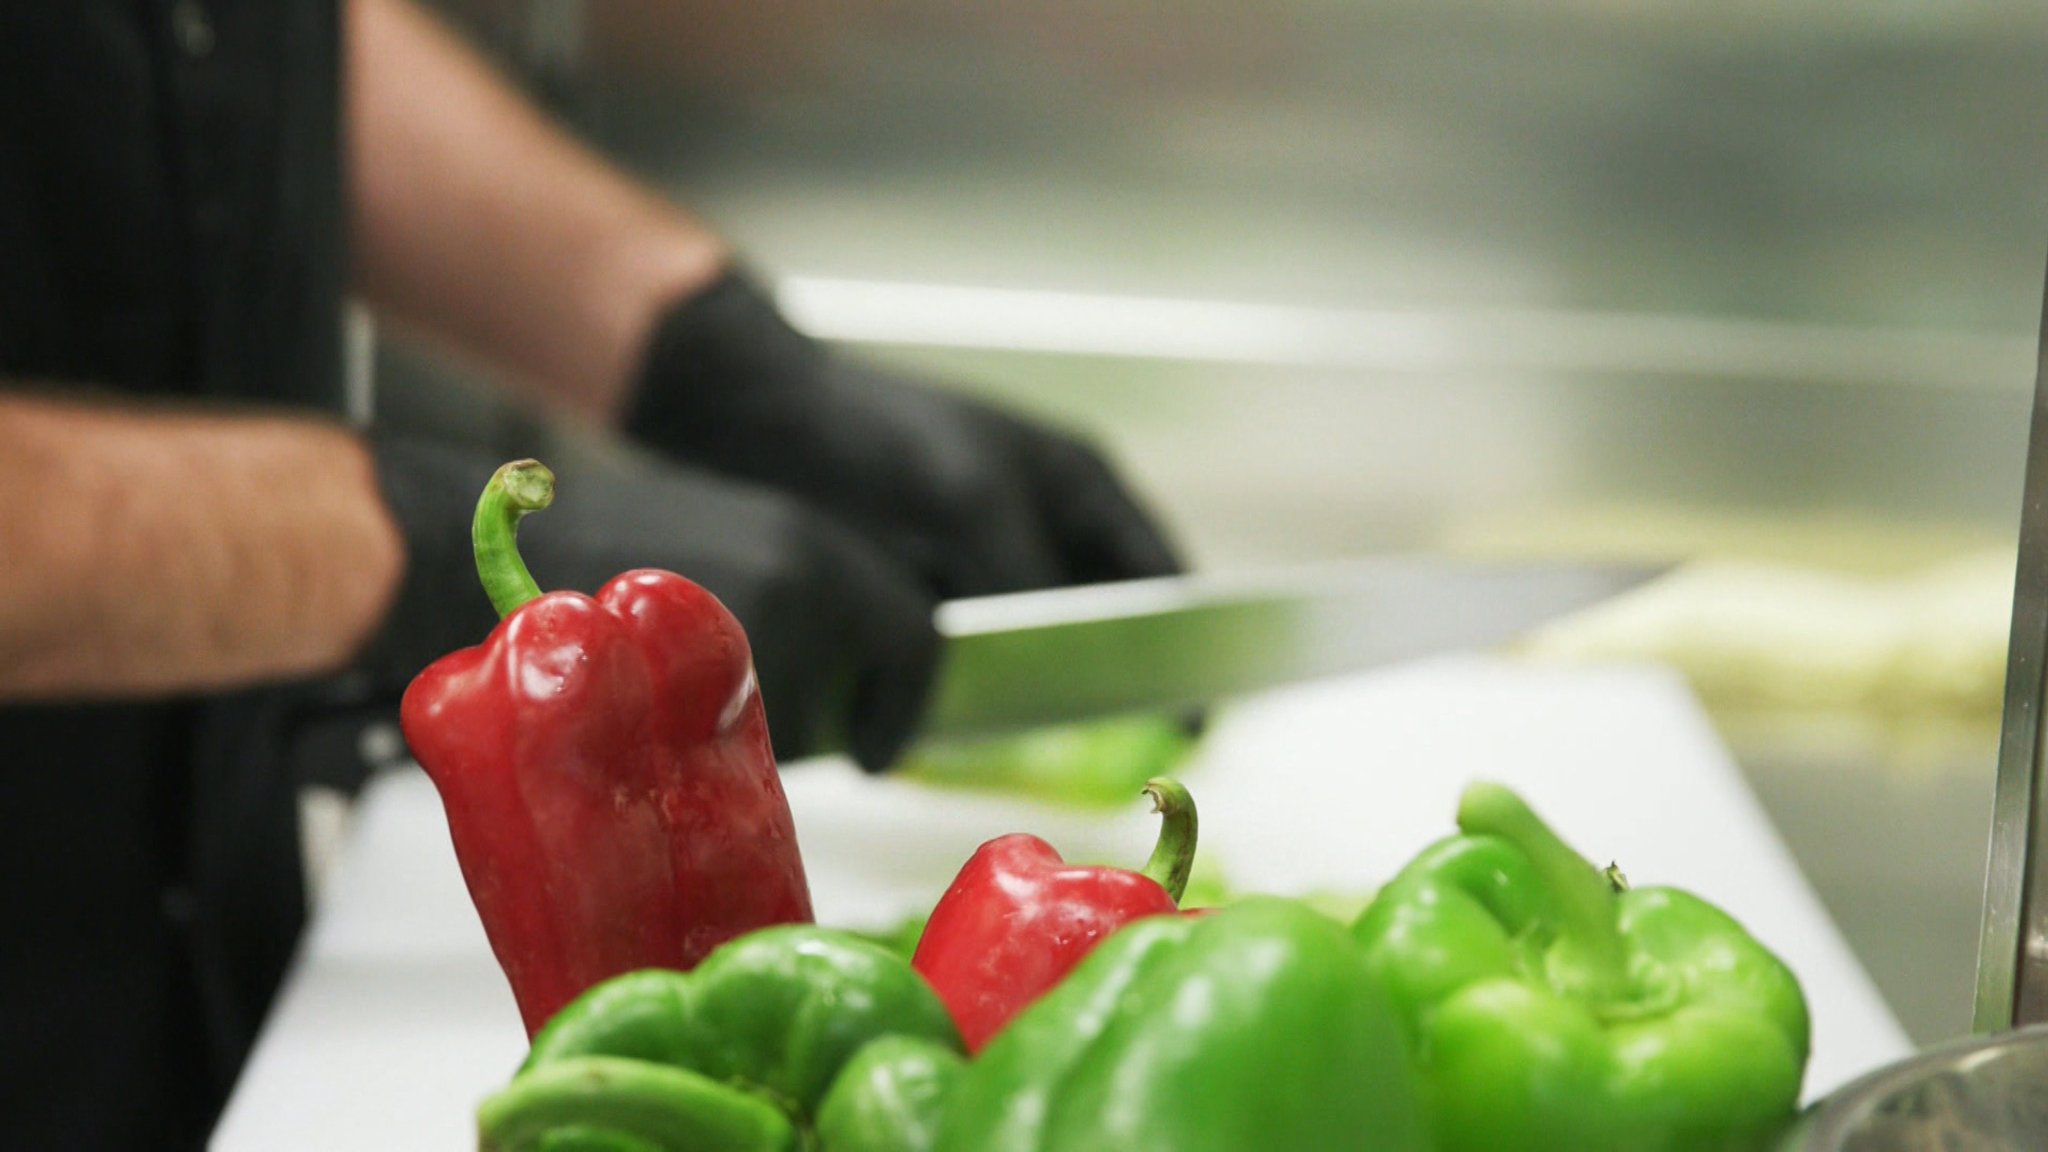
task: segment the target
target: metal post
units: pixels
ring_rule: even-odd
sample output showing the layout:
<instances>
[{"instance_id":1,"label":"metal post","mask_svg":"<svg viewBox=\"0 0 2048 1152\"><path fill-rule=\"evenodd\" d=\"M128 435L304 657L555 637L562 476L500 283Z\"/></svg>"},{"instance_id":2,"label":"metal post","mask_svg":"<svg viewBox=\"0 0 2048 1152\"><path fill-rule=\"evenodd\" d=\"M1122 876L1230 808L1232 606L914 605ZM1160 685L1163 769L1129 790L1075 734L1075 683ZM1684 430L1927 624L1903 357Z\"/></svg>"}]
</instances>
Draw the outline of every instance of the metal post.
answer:
<instances>
[{"instance_id":1,"label":"metal post","mask_svg":"<svg viewBox=\"0 0 2048 1152\"><path fill-rule=\"evenodd\" d=\"M2048 844L2048 790L2044 790L2043 729L2044 660L2048 660L2048 289L2044 289L2043 324L2025 478L2006 689L1987 872L1974 1028L1981 1034L2048 1020Z\"/></svg>"}]
</instances>

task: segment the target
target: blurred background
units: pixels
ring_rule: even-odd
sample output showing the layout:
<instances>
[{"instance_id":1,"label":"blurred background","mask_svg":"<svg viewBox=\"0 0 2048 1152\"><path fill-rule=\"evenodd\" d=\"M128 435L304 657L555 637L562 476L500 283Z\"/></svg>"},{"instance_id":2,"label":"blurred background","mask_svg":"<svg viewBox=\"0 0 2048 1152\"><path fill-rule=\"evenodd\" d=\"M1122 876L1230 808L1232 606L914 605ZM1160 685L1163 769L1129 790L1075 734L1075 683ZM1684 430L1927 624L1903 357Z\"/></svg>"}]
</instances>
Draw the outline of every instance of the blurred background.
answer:
<instances>
[{"instance_id":1,"label":"blurred background","mask_svg":"<svg viewBox=\"0 0 2048 1152\"><path fill-rule=\"evenodd\" d=\"M2048 7L2035 0L1426 0L835 0L441 0L440 8L589 141L672 192L732 239L808 331L1079 426L1107 443L1203 569L1246 568L1404 548L1505 556L1642 557L1686 562L1669 581L1536 638L1527 658L1660 660L1685 671L1813 882L1917 1042L1967 1031L2048 220ZM379 344L383 417L601 459L615 447L479 401L461 367L389 338Z\"/></svg>"}]
</instances>

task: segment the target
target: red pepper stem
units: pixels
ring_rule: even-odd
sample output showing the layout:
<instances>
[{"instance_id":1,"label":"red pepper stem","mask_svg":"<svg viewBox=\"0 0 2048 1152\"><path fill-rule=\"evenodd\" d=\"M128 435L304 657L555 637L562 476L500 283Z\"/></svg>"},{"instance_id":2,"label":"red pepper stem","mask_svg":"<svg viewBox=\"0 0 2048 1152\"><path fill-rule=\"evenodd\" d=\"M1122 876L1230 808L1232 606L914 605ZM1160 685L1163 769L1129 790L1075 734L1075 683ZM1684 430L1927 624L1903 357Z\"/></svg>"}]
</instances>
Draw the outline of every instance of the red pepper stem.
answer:
<instances>
[{"instance_id":1,"label":"red pepper stem","mask_svg":"<svg viewBox=\"0 0 2048 1152\"><path fill-rule=\"evenodd\" d=\"M1514 792L1496 783L1478 782L1469 786L1461 798L1458 813L1459 828L1468 835L1492 835L1508 842L1529 860L1552 898L1558 914L1557 945L1550 958L1548 975L1570 992L1599 1003L1627 999L1631 994L1627 960L1617 921L1617 892L1609 876L1572 849Z\"/></svg>"},{"instance_id":2,"label":"red pepper stem","mask_svg":"<svg viewBox=\"0 0 2048 1152\"><path fill-rule=\"evenodd\" d=\"M1168 778L1154 778L1145 784L1144 793L1152 798L1154 810L1162 816L1160 833L1151 855L1141 873L1159 884L1177 905L1182 899L1191 875L1198 836L1198 820L1196 808L1190 793L1178 781Z\"/></svg>"},{"instance_id":3,"label":"red pepper stem","mask_svg":"<svg viewBox=\"0 0 2048 1152\"><path fill-rule=\"evenodd\" d=\"M502 465L490 480L477 504L472 530L473 547L480 580L495 609L502 618L542 593L516 549L517 522L527 514L550 506L554 495L555 475L537 460L523 459Z\"/></svg>"}]
</instances>

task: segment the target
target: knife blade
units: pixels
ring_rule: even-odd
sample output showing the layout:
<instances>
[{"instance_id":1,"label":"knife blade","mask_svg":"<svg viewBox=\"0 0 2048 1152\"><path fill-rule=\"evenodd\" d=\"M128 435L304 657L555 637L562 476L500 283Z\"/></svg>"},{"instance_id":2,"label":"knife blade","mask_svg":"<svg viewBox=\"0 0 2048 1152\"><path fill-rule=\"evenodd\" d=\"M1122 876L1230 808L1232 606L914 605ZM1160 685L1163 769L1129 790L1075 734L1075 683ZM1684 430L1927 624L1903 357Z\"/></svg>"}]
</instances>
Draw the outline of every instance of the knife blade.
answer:
<instances>
[{"instance_id":1,"label":"knife blade","mask_svg":"<svg viewBox=\"0 0 2048 1152\"><path fill-rule=\"evenodd\" d=\"M1480 563L1423 555L1393 555L1261 574L1179 576L955 600L940 605L936 619L944 647L920 740L974 739L1032 727L1131 713L1174 713L1250 693L1431 655L1498 645L1540 624L1619 594L1666 570L1657 566Z\"/></svg>"}]
</instances>

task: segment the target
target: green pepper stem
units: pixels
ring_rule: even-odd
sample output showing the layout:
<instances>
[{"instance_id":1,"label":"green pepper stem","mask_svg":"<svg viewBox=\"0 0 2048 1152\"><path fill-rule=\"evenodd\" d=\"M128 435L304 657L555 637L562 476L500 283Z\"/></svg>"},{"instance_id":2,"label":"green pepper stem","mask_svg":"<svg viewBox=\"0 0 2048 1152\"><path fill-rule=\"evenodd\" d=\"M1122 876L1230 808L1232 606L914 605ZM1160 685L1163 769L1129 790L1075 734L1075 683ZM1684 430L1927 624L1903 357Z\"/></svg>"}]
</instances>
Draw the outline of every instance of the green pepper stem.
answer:
<instances>
[{"instance_id":1,"label":"green pepper stem","mask_svg":"<svg viewBox=\"0 0 2048 1152\"><path fill-rule=\"evenodd\" d=\"M549 468L535 460L527 459L506 463L495 472L477 503L472 530L473 547L480 581L501 618L542 594L516 548L517 523L527 514L548 507L553 500L555 477Z\"/></svg>"},{"instance_id":2,"label":"green pepper stem","mask_svg":"<svg viewBox=\"0 0 2048 1152\"><path fill-rule=\"evenodd\" d=\"M1160 884L1176 905L1182 900L1191 875L1198 836L1198 815L1191 793L1175 779L1161 777L1148 780L1143 792L1152 798L1155 811L1162 816L1160 833L1150 857L1142 870L1142 874Z\"/></svg>"},{"instance_id":3,"label":"green pepper stem","mask_svg":"<svg viewBox=\"0 0 2048 1152\"><path fill-rule=\"evenodd\" d=\"M1630 995L1627 960L1617 921L1617 891L1609 875L1594 866L1562 840L1518 795L1502 785L1478 781L1467 788L1460 800L1457 824L1466 835L1491 835L1509 843L1529 860L1553 900L1561 921L1555 925L1560 949L1550 975L1571 986L1570 990L1598 1001L1618 1000Z\"/></svg>"}]
</instances>

